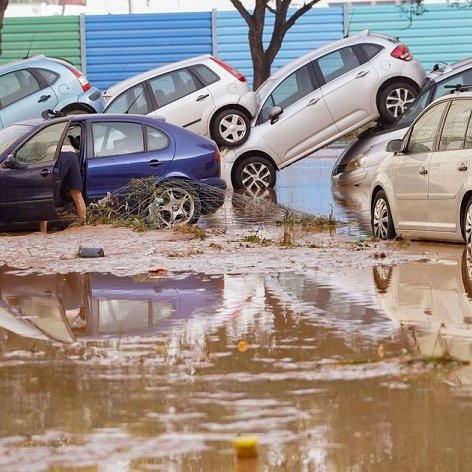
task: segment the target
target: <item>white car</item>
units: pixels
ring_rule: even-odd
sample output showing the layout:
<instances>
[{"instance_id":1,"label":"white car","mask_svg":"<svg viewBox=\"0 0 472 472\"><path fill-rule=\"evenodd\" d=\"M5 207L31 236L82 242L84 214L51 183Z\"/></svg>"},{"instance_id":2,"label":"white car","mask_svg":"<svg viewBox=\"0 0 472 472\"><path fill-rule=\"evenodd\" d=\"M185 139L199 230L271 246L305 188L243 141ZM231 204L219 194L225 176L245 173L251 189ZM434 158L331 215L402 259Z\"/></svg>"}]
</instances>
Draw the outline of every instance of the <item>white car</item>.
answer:
<instances>
[{"instance_id":1,"label":"white car","mask_svg":"<svg viewBox=\"0 0 472 472\"><path fill-rule=\"evenodd\" d=\"M256 108L255 93L251 92L245 76L228 64L210 55L204 55L163 66L129 78L112 86L105 91L103 96L106 103L105 113L128 113L164 117L167 121L213 139L218 145L230 147L244 143L249 135L251 118L255 116Z\"/></svg>"},{"instance_id":2,"label":"white car","mask_svg":"<svg viewBox=\"0 0 472 472\"><path fill-rule=\"evenodd\" d=\"M243 145L222 152L222 174L228 184L236 188L247 188L252 189L274 187L277 171L318 150L344 135L379 117L391 122L395 120L415 98L425 79L425 72L421 64L412 57L407 47L393 38L382 34L364 31L356 35L339 40L307 54L282 68L271 76L257 89L257 112L251 124L252 128L249 138Z\"/></svg>"},{"instance_id":3,"label":"white car","mask_svg":"<svg viewBox=\"0 0 472 472\"><path fill-rule=\"evenodd\" d=\"M429 239L472 242L472 92L461 92L454 89L454 92L438 99L428 106L410 127L403 138L390 141L386 146L389 154L379 166L374 178L371 189L371 222L374 235L381 239L391 239L397 234L417 239Z\"/></svg>"}]
</instances>

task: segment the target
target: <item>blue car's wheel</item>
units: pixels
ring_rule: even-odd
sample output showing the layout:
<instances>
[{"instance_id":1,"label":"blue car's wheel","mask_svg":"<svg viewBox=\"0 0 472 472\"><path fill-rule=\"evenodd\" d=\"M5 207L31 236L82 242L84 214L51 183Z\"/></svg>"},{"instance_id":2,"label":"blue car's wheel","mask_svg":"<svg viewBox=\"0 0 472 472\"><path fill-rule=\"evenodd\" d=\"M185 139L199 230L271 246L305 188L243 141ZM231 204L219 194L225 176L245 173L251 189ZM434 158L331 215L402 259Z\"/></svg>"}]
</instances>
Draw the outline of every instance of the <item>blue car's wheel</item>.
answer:
<instances>
[{"instance_id":1,"label":"blue car's wheel","mask_svg":"<svg viewBox=\"0 0 472 472\"><path fill-rule=\"evenodd\" d=\"M168 183L160 185L155 191L151 202L148 208L148 219L159 227L171 227L186 224L193 224L197 222L201 213L201 203L199 198L195 191L188 185L183 182L181 183Z\"/></svg>"}]
</instances>

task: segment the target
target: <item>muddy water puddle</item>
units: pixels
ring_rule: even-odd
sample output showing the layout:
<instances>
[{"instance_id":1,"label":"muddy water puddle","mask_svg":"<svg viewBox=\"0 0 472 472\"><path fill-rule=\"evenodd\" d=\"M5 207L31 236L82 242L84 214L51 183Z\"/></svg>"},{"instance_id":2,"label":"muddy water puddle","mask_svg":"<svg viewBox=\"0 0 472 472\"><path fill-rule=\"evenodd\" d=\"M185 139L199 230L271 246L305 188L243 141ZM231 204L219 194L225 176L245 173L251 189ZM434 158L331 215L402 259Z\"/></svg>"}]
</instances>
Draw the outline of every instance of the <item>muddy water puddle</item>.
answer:
<instances>
[{"instance_id":1,"label":"muddy water puddle","mask_svg":"<svg viewBox=\"0 0 472 472\"><path fill-rule=\"evenodd\" d=\"M448 362L448 353L469 361L472 336L470 258L460 247L452 247L435 259L399 265L326 273L234 274L211 276L192 272L175 274L162 272L132 277L117 277L109 274L21 275L21 271L4 269L0 277L1 304L0 309L0 471L55 470L129 471L140 470L185 471L293 471L466 470L472 455L469 449L472 414L472 367ZM258 459L237 459L232 443L237 434L257 437Z\"/></svg>"},{"instance_id":2,"label":"muddy water puddle","mask_svg":"<svg viewBox=\"0 0 472 472\"><path fill-rule=\"evenodd\" d=\"M227 191L224 203L215 213L201 218L200 224L209 226L228 225L244 226L258 224L270 224L284 219L284 209L288 209L293 212L302 214L326 216L330 215L337 220L345 224L337 230L342 234L354 235L360 237L370 236L369 187L331 187L331 173L336 159L337 151L332 156L316 155L304 159L284 169L278 173L275 189L267 189L255 194L249 191L241 192Z\"/></svg>"}]
</instances>

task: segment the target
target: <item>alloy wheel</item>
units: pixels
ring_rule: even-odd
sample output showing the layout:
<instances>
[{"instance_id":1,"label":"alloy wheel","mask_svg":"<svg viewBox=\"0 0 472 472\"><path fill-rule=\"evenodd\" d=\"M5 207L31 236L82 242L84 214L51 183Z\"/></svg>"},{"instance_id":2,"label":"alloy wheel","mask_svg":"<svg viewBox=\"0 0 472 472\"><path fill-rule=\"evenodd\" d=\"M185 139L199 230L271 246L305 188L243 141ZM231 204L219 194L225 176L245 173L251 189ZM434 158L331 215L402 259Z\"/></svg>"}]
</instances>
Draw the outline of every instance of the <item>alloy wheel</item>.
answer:
<instances>
[{"instance_id":1,"label":"alloy wheel","mask_svg":"<svg viewBox=\"0 0 472 472\"><path fill-rule=\"evenodd\" d=\"M386 99L386 108L390 114L396 118L402 115L405 111L415 99L415 95L409 90L404 88L397 88L392 90L389 94Z\"/></svg>"},{"instance_id":2,"label":"alloy wheel","mask_svg":"<svg viewBox=\"0 0 472 472\"><path fill-rule=\"evenodd\" d=\"M373 216L373 231L375 236L380 239L387 239L389 220L390 217L388 207L386 202L383 198L379 198L376 202L374 207Z\"/></svg>"},{"instance_id":3,"label":"alloy wheel","mask_svg":"<svg viewBox=\"0 0 472 472\"><path fill-rule=\"evenodd\" d=\"M194 197L191 192L183 188L171 186L156 190L153 200L149 206L148 211L150 220L159 226L172 227L178 225L189 223L193 223L198 216L197 205Z\"/></svg>"},{"instance_id":4,"label":"alloy wheel","mask_svg":"<svg viewBox=\"0 0 472 472\"><path fill-rule=\"evenodd\" d=\"M228 143L232 143L232 144L240 142L243 139L247 132L247 126L243 118L236 114L229 114L224 116L221 120L219 124L219 133L224 140Z\"/></svg>"},{"instance_id":5,"label":"alloy wheel","mask_svg":"<svg viewBox=\"0 0 472 472\"><path fill-rule=\"evenodd\" d=\"M464 224L465 238L466 242L468 245L472 245L472 204L468 206L467 211L465 217Z\"/></svg>"},{"instance_id":6,"label":"alloy wheel","mask_svg":"<svg viewBox=\"0 0 472 472\"><path fill-rule=\"evenodd\" d=\"M262 189L269 188L271 179L271 172L269 168L261 162L252 162L246 165L242 171L241 180L244 188L249 190L254 193L258 193Z\"/></svg>"}]
</instances>

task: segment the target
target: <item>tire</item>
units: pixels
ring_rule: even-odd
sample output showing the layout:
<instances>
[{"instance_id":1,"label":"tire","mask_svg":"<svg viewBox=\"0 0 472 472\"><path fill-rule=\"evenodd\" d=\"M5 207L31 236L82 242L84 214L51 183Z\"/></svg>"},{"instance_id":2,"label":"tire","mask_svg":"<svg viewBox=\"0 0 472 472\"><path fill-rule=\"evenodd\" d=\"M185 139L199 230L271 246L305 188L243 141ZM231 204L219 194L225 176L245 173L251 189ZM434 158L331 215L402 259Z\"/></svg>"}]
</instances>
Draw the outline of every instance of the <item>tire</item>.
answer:
<instances>
[{"instance_id":1,"label":"tire","mask_svg":"<svg viewBox=\"0 0 472 472\"><path fill-rule=\"evenodd\" d=\"M259 192L261 189L272 188L275 186L276 178L276 171L274 166L267 158L260 156L254 156L243 159L236 167L233 179L233 189L246 189L254 194Z\"/></svg>"},{"instance_id":2,"label":"tire","mask_svg":"<svg viewBox=\"0 0 472 472\"><path fill-rule=\"evenodd\" d=\"M212 125L211 134L212 139L220 146L233 147L243 144L248 139L250 131L250 121L246 114L239 110L233 109L227 109L220 112L216 115Z\"/></svg>"},{"instance_id":3,"label":"tire","mask_svg":"<svg viewBox=\"0 0 472 472\"><path fill-rule=\"evenodd\" d=\"M393 222L390 208L387 197L384 191L379 191L375 196L371 210L371 220L372 232L375 237L382 240L393 239L396 235L396 233Z\"/></svg>"},{"instance_id":4,"label":"tire","mask_svg":"<svg viewBox=\"0 0 472 472\"><path fill-rule=\"evenodd\" d=\"M464 248L462 257L461 262L461 271L463 286L468 298L472 300L472 249L470 245Z\"/></svg>"},{"instance_id":5,"label":"tire","mask_svg":"<svg viewBox=\"0 0 472 472\"><path fill-rule=\"evenodd\" d=\"M393 83L384 88L379 92L378 99L378 109L381 119L389 123L395 122L404 112L417 96L418 90L413 86L405 82L396 82L398 83Z\"/></svg>"},{"instance_id":6,"label":"tire","mask_svg":"<svg viewBox=\"0 0 472 472\"><path fill-rule=\"evenodd\" d=\"M462 225L463 237L467 245L472 246L472 197L469 197L465 210L463 217Z\"/></svg>"},{"instance_id":7,"label":"tire","mask_svg":"<svg viewBox=\"0 0 472 472\"><path fill-rule=\"evenodd\" d=\"M184 183L167 183L159 186L154 192L151 202L148 207L148 219L159 227L172 227L187 224L193 224L197 222L201 213L201 204L200 199L195 191L188 185Z\"/></svg>"}]
</instances>

